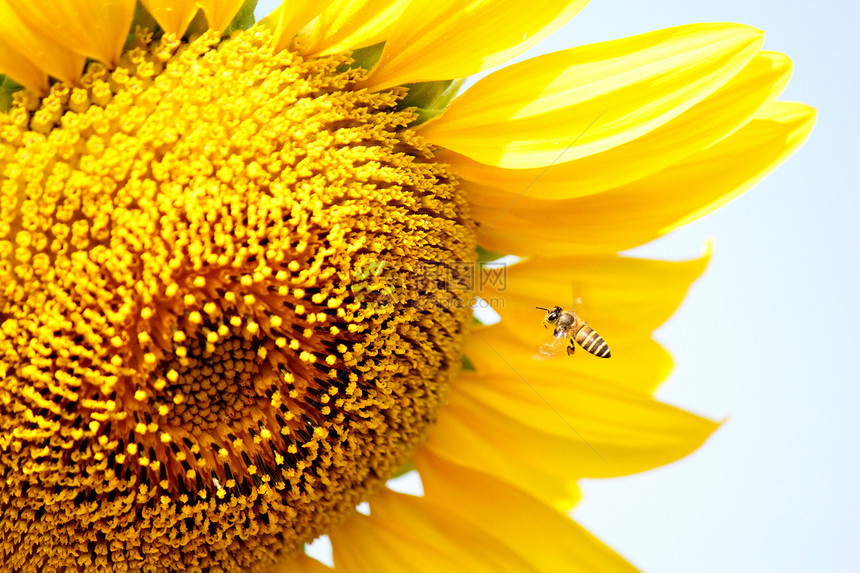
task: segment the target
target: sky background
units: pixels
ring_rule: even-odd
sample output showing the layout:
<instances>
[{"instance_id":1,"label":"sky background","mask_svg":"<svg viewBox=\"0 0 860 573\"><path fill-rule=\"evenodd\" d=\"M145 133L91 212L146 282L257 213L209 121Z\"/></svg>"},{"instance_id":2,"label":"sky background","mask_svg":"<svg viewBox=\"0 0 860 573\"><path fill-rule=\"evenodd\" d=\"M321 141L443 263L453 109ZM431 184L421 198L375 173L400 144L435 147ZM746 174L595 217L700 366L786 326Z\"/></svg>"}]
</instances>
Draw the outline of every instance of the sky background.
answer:
<instances>
[{"instance_id":1,"label":"sky background","mask_svg":"<svg viewBox=\"0 0 860 573\"><path fill-rule=\"evenodd\" d=\"M677 313L656 335L675 357L676 371L658 392L659 399L726 423L699 451L675 464L630 477L583 481L584 499L572 516L645 572L653 573L860 571L857 536L860 531L860 384L860 306L857 295L860 264L860 204L858 197L860 74L860 6L849 1L733 0L710 2L660 0L593 0L574 21L523 57L688 23L715 21L743 22L767 31L764 49L784 52L794 60L794 76L780 99L807 102L819 110L818 123L805 147L755 188L721 210L635 252L651 258L684 259L700 255L708 238L715 240L711 265ZM267 14L277 2L260 0L258 13ZM326 560L327 549L323 541L314 550Z\"/></svg>"}]
</instances>

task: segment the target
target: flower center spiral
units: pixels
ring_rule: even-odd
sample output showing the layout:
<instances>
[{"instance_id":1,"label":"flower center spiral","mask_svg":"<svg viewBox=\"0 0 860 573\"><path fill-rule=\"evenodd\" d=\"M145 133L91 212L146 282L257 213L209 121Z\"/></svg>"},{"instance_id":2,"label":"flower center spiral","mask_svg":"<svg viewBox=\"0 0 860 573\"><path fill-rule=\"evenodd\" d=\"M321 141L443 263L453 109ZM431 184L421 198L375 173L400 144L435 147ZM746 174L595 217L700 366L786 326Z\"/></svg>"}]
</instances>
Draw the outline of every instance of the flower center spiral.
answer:
<instances>
[{"instance_id":1,"label":"flower center spiral","mask_svg":"<svg viewBox=\"0 0 860 573\"><path fill-rule=\"evenodd\" d=\"M155 571L185 570L259 571L326 531L393 475L425 436L460 361L461 346L470 321L469 286L452 263L474 261L474 226L454 178L407 126L413 115L396 109L405 89L371 93L355 88L365 72L348 68L348 55L305 60L291 51L273 53L268 33L256 27L223 42L209 33L188 44L141 35L114 71L92 62L78 87L56 84L43 100L24 92L0 122L0 561L15 570L128 568Z\"/></svg>"}]
</instances>

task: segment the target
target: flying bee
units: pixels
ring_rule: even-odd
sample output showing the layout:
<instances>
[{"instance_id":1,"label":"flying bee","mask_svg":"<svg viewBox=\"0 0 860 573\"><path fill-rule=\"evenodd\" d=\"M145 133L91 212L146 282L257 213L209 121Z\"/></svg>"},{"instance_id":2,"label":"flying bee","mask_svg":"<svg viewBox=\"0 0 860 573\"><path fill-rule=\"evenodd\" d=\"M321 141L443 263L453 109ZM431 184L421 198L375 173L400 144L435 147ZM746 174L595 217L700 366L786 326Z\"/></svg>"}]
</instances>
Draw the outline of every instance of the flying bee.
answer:
<instances>
[{"instance_id":1,"label":"flying bee","mask_svg":"<svg viewBox=\"0 0 860 573\"><path fill-rule=\"evenodd\" d=\"M575 351L575 343L580 345L586 351L600 358L609 358L611 355L609 346L602 337L572 310L566 312L559 306L555 306L550 309L539 307L535 308L548 312L543 320L543 325L548 328L551 324L554 328L554 338L540 347L539 352L545 356L553 356L559 353L565 346L568 355L573 355Z\"/></svg>"}]
</instances>

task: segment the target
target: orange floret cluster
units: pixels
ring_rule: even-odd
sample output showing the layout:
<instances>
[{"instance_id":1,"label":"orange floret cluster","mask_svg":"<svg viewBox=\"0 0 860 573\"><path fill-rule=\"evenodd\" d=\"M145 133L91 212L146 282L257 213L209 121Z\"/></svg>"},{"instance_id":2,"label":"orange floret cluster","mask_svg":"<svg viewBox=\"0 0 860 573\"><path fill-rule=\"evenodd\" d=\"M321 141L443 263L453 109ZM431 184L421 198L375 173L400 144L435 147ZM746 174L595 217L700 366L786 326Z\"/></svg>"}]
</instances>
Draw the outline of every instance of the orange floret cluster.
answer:
<instances>
[{"instance_id":1,"label":"orange floret cluster","mask_svg":"<svg viewBox=\"0 0 860 573\"><path fill-rule=\"evenodd\" d=\"M331 527L396 472L424 436L460 363L460 350L470 319L468 283L424 278L415 266L474 260L474 227L454 178L407 125L413 116L396 108L404 89L373 93L355 88L365 72L350 68L348 54L307 60L289 51L273 53L268 33L255 27L223 42L210 32L185 45L168 36L155 42L142 31L114 71L92 62L79 86L56 84L43 100L23 91L0 119L0 569L27 571L261 571Z\"/></svg>"}]
</instances>

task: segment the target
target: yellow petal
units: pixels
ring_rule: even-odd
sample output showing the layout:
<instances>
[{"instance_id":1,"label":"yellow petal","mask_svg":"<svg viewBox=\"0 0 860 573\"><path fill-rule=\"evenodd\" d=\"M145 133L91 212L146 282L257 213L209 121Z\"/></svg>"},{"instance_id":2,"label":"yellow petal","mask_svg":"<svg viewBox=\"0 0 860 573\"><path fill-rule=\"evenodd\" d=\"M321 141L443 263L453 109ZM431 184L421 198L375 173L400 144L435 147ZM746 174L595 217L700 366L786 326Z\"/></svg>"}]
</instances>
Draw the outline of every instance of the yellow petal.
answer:
<instances>
[{"instance_id":1,"label":"yellow petal","mask_svg":"<svg viewBox=\"0 0 860 573\"><path fill-rule=\"evenodd\" d=\"M375 90L408 83L459 78L499 65L525 51L567 22L587 4L587 0L547 0L524 9L522 2L511 0L474 0L465 4L460 0L413 0L400 16L387 39L383 54L364 85Z\"/></svg>"},{"instance_id":2,"label":"yellow petal","mask_svg":"<svg viewBox=\"0 0 860 573\"><path fill-rule=\"evenodd\" d=\"M670 373L673 367L671 355L650 337L639 339L634 344L612 339L613 356L608 360L577 354L576 359L564 356L549 360L536 360L539 345L546 340L541 337L526 336L517 329L498 324L491 327L478 329L467 342L464 352L479 373L491 377L497 374L508 375L512 371L530 371L544 379L566 379L571 378L592 380L596 383L614 386L645 395L651 395Z\"/></svg>"},{"instance_id":3,"label":"yellow petal","mask_svg":"<svg viewBox=\"0 0 860 573\"><path fill-rule=\"evenodd\" d=\"M67 49L78 54L95 59L110 65L115 65L118 61L129 32L135 9L136 0L66 0L62 2L30 2L23 0L14 0L9 2L24 21L44 35L48 36Z\"/></svg>"},{"instance_id":4,"label":"yellow petal","mask_svg":"<svg viewBox=\"0 0 860 573\"><path fill-rule=\"evenodd\" d=\"M223 31L230 23L236 15L244 2L244 0L197 0L197 3L204 12L209 28L214 30Z\"/></svg>"},{"instance_id":5,"label":"yellow petal","mask_svg":"<svg viewBox=\"0 0 860 573\"><path fill-rule=\"evenodd\" d=\"M276 50L281 50L288 47L296 35L300 31L332 4L333 0L283 0L279 7L269 16L274 26L274 41Z\"/></svg>"},{"instance_id":6,"label":"yellow petal","mask_svg":"<svg viewBox=\"0 0 860 573\"><path fill-rule=\"evenodd\" d=\"M455 151L483 163L509 168L535 168L575 159L600 152L638 138L682 113L729 81L753 58L763 40L762 32L750 27L733 24L697 24L661 30L625 39L579 47L538 57L502 69L481 80L456 99L442 115L419 127L418 131L432 143Z\"/></svg>"},{"instance_id":7,"label":"yellow petal","mask_svg":"<svg viewBox=\"0 0 860 573\"><path fill-rule=\"evenodd\" d=\"M506 267L506 279L500 290L493 286L486 286L480 294L484 299L501 298L505 307L498 310L502 318L500 325L524 341L537 344L551 338L551 331L542 326L544 312L534 307L539 306L548 308L557 305L570 310L577 298L581 299L575 306L576 312L603 336L613 350L613 357L618 357L615 345L635 346L672 315L683 300L690 286L703 272L710 257L709 253L701 258L683 262L674 262L640 259L615 255L567 256L555 259L538 257Z\"/></svg>"},{"instance_id":8,"label":"yellow petal","mask_svg":"<svg viewBox=\"0 0 860 573\"><path fill-rule=\"evenodd\" d=\"M0 63L13 79L29 87L28 82L38 89L41 81L26 62L29 62L47 74L69 83L75 82L80 76L85 61L84 57L67 49L28 24L21 18L10 0L0 0L0 36L9 47L2 55L5 60ZM25 54L24 61L14 62L15 54ZM21 78L16 77L15 73L22 74Z\"/></svg>"},{"instance_id":9,"label":"yellow petal","mask_svg":"<svg viewBox=\"0 0 860 573\"><path fill-rule=\"evenodd\" d=\"M491 250L520 255L558 256L579 252L615 252L638 246L665 234L720 207L752 186L796 150L809 134L814 123L815 111L804 104L776 102L761 109L748 124L725 139L671 167L639 181L596 195L561 201L546 201L522 197L513 203L480 204L475 202L490 196L489 192L469 192L473 216L485 226L479 232L479 244Z\"/></svg>"},{"instance_id":10,"label":"yellow petal","mask_svg":"<svg viewBox=\"0 0 860 573\"><path fill-rule=\"evenodd\" d=\"M534 573L538 571L502 543L483 532L477 531L469 525L418 497L383 490L372 497L370 517L355 515L329 533L334 551L335 572L344 567L348 570L379 573L401 573L405 570L417 573L437 573L445 571L466 571L478 573Z\"/></svg>"},{"instance_id":11,"label":"yellow petal","mask_svg":"<svg viewBox=\"0 0 860 573\"><path fill-rule=\"evenodd\" d=\"M459 465L494 475L541 498L548 489L547 478L536 484L529 475L536 472L557 482L559 487L575 477L598 478L626 475L654 468L684 457L699 447L716 428L716 423L662 403L640 393L584 379L562 377L557 373L549 378L541 378L536 371L526 370L489 376L463 372L451 389L446 406L440 410L438 420L424 446L430 451Z\"/></svg>"},{"instance_id":12,"label":"yellow petal","mask_svg":"<svg viewBox=\"0 0 860 573\"><path fill-rule=\"evenodd\" d=\"M311 55L326 55L349 49L353 50L375 44L385 40L398 23L399 16L411 0L335 0L313 23L302 45L302 52Z\"/></svg>"},{"instance_id":13,"label":"yellow petal","mask_svg":"<svg viewBox=\"0 0 860 573\"><path fill-rule=\"evenodd\" d=\"M536 347L517 339L498 325L477 330L469 340L465 352L478 372L464 372L456 382L426 446L438 455L464 466L493 474L525 490L554 507L570 509L575 478L583 476L603 476L630 473L672 461L696 449L714 427L713 423L653 401L649 391L666 376L671 366L670 358L652 342L621 351L620 356L605 360L579 354L574 358L564 357L553 360L534 360ZM476 381L493 386L498 381L506 391L515 383L532 395L521 403L528 416L539 410L555 418L551 421L541 414L533 424L521 424L508 416L495 404L479 404L467 384ZM602 421L587 414L580 420L575 406L565 402L582 398L583 405L604 407ZM632 411L634 415L632 427L623 417ZM565 452L564 459L553 465L559 452ZM664 424L676 422L674 432ZM460 383L465 380L464 391L459 393ZM528 451L532 442L537 450L533 453ZM649 344L657 353L646 351ZM619 432L632 432L622 437Z\"/></svg>"},{"instance_id":14,"label":"yellow petal","mask_svg":"<svg viewBox=\"0 0 860 573\"><path fill-rule=\"evenodd\" d=\"M589 572L636 572L635 568L577 524L562 513L538 501L522 491L488 475L461 467L424 451L419 450L413 461L421 476L427 504L438 506L455 519L469 523L473 528L484 531L502 541L539 571L563 571L568 573Z\"/></svg>"},{"instance_id":15,"label":"yellow petal","mask_svg":"<svg viewBox=\"0 0 860 573\"><path fill-rule=\"evenodd\" d=\"M671 165L727 136L745 124L758 109L774 100L788 81L791 70L791 61L781 53L760 52L740 73L712 94L680 115L642 136L599 153L545 167L526 169L509 169L483 164L447 149L437 154L438 161L450 164L461 178L477 183L475 193L491 193L488 197L476 199L478 203L507 205L521 195L539 199L568 199L594 194L646 177Z\"/></svg>"},{"instance_id":16,"label":"yellow petal","mask_svg":"<svg viewBox=\"0 0 860 573\"><path fill-rule=\"evenodd\" d=\"M196 0L140 0L144 6L155 19L164 31L169 34L175 34L178 38L183 35L196 14L199 8Z\"/></svg>"},{"instance_id":17,"label":"yellow petal","mask_svg":"<svg viewBox=\"0 0 860 573\"><path fill-rule=\"evenodd\" d=\"M46 93L48 86L48 77L46 73L15 50L9 43L4 40L4 36L0 33L0 73L4 74L11 78L28 89L39 94Z\"/></svg>"}]
</instances>

